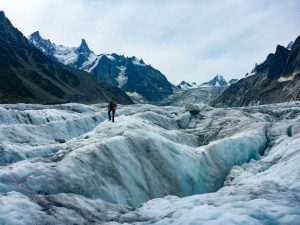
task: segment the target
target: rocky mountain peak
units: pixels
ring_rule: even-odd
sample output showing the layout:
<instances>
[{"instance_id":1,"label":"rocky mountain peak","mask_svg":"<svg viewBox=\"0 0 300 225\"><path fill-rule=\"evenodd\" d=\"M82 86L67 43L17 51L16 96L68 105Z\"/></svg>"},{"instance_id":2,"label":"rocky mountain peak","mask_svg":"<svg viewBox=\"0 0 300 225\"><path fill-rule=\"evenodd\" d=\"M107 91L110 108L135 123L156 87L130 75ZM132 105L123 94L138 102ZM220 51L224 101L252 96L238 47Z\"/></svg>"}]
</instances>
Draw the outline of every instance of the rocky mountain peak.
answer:
<instances>
[{"instance_id":1,"label":"rocky mountain peak","mask_svg":"<svg viewBox=\"0 0 300 225\"><path fill-rule=\"evenodd\" d=\"M5 18L5 14L4 11L0 11L0 20L3 20Z\"/></svg>"},{"instance_id":2,"label":"rocky mountain peak","mask_svg":"<svg viewBox=\"0 0 300 225\"><path fill-rule=\"evenodd\" d=\"M185 85L186 84L191 85L189 83L185 81L181 81L180 85Z\"/></svg>"},{"instance_id":3,"label":"rocky mountain peak","mask_svg":"<svg viewBox=\"0 0 300 225\"><path fill-rule=\"evenodd\" d=\"M215 87L218 86L226 86L228 85L226 81L222 75L216 74L218 75L215 75L213 79L208 82L202 83L201 86Z\"/></svg>"},{"instance_id":4,"label":"rocky mountain peak","mask_svg":"<svg viewBox=\"0 0 300 225\"><path fill-rule=\"evenodd\" d=\"M182 89L186 88L190 88L193 86L191 84L185 81L181 81L181 83L177 86Z\"/></svg>"},{"instance_id":5,"label":"rocky mountain peak","mask_svg":"<svg viewBox=\"0 0 300 225\"><path fill-rule=\"evenodd\" d=\"M290 50L291 50L292 47L294 43L293 41L290 41L286 48Z\"/></svg>"},{"instance_id":6,"label":"rocky mountain peak","mask_svg":"<svg viewBox=\"0 0 300 225\"><path fill-rule=\"evenodd\" d=\"M8 25L10 28L10 24L9 21L6 17L4 12L2 11L0 11L0 28L3 29L8 28Z\"/></svg>"},{"instance_id":7,"label":"rocky mountain peak","mask_svg":"<svg viewBox=\"0 0 300 225\"><path fill-rule=\"evenodd\" d=\"M299 78L300 64L300 37L299 35L293 43L290 53L286 62L286 66L283 73L283 76L291 76L291 79L296 77L297 73Z\"/></svg>"},{"instance_id":8,"label":"rocky mountain peak","mask_svg":"<svg viewBox=\"0 0 300 225\"><path fill-rule=\"evenodd\" d=\"M216 80L221 81L225 81L224 77L221 75L217 74L214 78Z\"/></svg>"},{"instance_id":9,"label":"rocky mountain peak","mask_svg":"<svg viewBox=\"0 0 300 225\"><path fill-rule=\"evenodd\" d=\"M298 36L294 43L289 44L286 48L277 44L275 53L270 53L267 57L265 61L260 64L256 64L253 74L240 80L234 85L225 90L221 96L212 103L213 106L240 106L266 104L288 101L297 101L300 97L299 87L300 83L300 36Z\"/></svg>"},{"instance_id":10,"label":"rocky mountain peak","mask_svg":"<svg viewBox=\"0 0 300 225\"><path fill-rule=\"evenodd\" d=\"M4 41L11 44L15 46L27 45L27 41L26 39L21 32L12 25L8 18L6 18L5 13L2 11L0 11L0 42L2 42Z\"/></svg>"},{"instance_id":11,"label":"rocky mountain peak","mask_svg":"<svg viewBox=\"0 0 300 225\"><path fill-rule=\"evenodd\" d=\"M86 103L105 102L113 97L124 103L132 103L131 99L124 92L117 88L114 88L83 71L64 66L48 56L52 50L48 48L47 44L54 48L63 48L63 46L57 46L49 41L41 38L39 32L35 32L32 36L31 42L25 38L21 32L12 25L7 17L0 21L0 69L1 73L0 80L0 103L13 103L22 102L29 103L34 102L36 103L47 104L71 102L82 102ZM40 42L35 46L34 38Z\"/></svg>"},{"instance_id":12,"label":"rocky mountain peak","mask_svg":"<svg viewBox=\"0 0 300 225\"><path fill-rule=\"evenodd\" d=\"M29 36L29 37L35 39L42 39L42 38L39 31L36 31Z\"/></svg>"},{"instance_id":13,"label":"rocky mountain peak","mask_svg":"<svg viewBox=\"0 0 300 225\"><path fill-rule=\"evenodd\" d=\"M271 68L272 72L275 69L281 68L281 70L277 72L277 75L282 72L282 68L280 67L284 67L285 63L285 62L290 51L286 48L280 45L277 45L275 53L271 53L269 54L264 62L260 64L256 64L254 69L253 69L252 73L270 73L269 72ZM278 65L279 61L282 65L280 66ZM269 77L273 77L269 74L268 76Z\"/></svg>"},{"instance_id":14,"label":"rocky mountain peak","mask_svg":"<svg viewBox=\"0 0 300 225\"><path fill-rule=\"evenodd\" d=\"M48 39L43 39L39 31L35 31L35 32L31 34L28 38L29 42L33 45L35 46L40 50L47 55L52 55L55 51L55 47L53 43Z\"/></svg>"},{"instance_id":15,"label":"rocky mountain peak","mask_svg":"<svg viewBox=\"0 0 300 225\"><path fill-rule=\"evenodd\" d=\"M280 54L288 52L288 49L283 46L279 45L277 45L276 49L275 54Z\"/></svg>"},{"instance_id":16,"label":"rocky mountain peak","mask_svg":"<svg viewBox=\"0 0 300 225\"><path fill-rule=\"evenodd\" d=\"M38 43L45 42L43 43L48 42L50 42L47 44L51 44L50 40L49 39L47 40L42 38L39 31L35 31L35 32L31 34L28 38L30 42L34 42Z\"/></svg>"},{"instance_id":17,"label":"rocky mountain peak","mask_svg":"<svg viewBox=\"0 0 300 225\"><path fill-rule=\"evenodd\" d=\"M142 59L135 57L127 57L113 53L111 54L101 54L97 55L88 47L87 43L83 38L79 47L69 47L52 43L54 47L54 51L44 51L49 58L69 66L86 71L92 74L97 78L102 80L115 87L120 87L125 91L135 96L138 94L150 102L158 101L167 96L173 93L171 84L160 71L145 63ZM41 41L40 43L30 42L40 50L47 49Z\"/></svg>"},{"instance_id":18,"label":"rocky mountain peak","mask_svg":"<svg viewBox=\"0 0 300 225\"><path fill-rule=\"evenodd\" d=\"M87 42L86 42L84 38L83 40L82 38L81 43L77 50L78 53L90 53L91 51L88 46Z\"/></svg>"}]
</instances>

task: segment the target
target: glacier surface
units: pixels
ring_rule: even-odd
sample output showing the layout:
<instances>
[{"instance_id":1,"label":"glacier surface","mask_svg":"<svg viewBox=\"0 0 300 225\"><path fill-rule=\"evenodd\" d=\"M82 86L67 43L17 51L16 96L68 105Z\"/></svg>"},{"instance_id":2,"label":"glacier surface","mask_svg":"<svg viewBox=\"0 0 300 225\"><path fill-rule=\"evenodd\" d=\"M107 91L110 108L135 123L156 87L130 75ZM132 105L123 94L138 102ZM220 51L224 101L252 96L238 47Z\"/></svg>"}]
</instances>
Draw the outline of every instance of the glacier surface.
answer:
<instances>
[{"instance_id":1,"label":"glacier surface","mask_svg":"<svg viewBox=\"0 0 300 225\"><path fill-rule=\"evenodd\" d=\"M144 104L118 107L115 124L107 121L106 104L86 105L73 103L53 106L20 104L0 106L0 224L300 224L300 102L293 102L264 106L233 108L213 108L206 105L197 105L199 113L193 115L183 108L170 106L161 107Z\"/></svg>"}]
</instances>

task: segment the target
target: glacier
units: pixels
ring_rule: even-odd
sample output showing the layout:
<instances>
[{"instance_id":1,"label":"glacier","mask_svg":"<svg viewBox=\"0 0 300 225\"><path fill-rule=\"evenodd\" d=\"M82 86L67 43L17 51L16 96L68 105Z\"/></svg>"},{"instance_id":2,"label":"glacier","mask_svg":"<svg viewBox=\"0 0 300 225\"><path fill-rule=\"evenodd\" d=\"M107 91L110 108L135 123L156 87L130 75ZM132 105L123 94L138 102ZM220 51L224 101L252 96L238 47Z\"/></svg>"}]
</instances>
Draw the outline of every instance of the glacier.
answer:
<instances>
[{"instance_id":1,"label":"glacier","mask_svg":"<svg viewBox=\"0 0 300 225\"><path fill-rule=\"evenodd\" d=\"M58 105L16 104L0 105L0 224L241 224L300 224L300 102L291 102L278 104L236 108L215 108L202 104L194 105L199 113L191 113L185 108L170 106L161 107L147 104L138 104L118 107L115 124L107 120L106 104L87 105L74 103Z\"/></svg>"}]
</instances>

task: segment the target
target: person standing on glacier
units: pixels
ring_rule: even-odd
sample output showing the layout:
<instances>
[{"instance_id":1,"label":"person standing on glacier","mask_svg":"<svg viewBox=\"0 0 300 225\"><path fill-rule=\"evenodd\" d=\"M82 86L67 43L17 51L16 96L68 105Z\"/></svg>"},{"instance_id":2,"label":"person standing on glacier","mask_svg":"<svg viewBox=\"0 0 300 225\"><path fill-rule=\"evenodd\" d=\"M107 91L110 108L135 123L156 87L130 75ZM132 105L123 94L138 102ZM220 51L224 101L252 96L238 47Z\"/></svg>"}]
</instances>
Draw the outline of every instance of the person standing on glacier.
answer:
<instances>
[{"instance_id":1,"label":"person standing on glacier","mask_svg":"<svg viewBox=\"0 0 300 225\"><path fill-rule=\"evenodd\" d=\"M109 102L108 107L108 115L110 121L111 119L113 123L114 122L114 118L117 106L116 101L113 99ZM111 115L111 111L112 113L112 118Z\"/></svg>"}]
</instances>

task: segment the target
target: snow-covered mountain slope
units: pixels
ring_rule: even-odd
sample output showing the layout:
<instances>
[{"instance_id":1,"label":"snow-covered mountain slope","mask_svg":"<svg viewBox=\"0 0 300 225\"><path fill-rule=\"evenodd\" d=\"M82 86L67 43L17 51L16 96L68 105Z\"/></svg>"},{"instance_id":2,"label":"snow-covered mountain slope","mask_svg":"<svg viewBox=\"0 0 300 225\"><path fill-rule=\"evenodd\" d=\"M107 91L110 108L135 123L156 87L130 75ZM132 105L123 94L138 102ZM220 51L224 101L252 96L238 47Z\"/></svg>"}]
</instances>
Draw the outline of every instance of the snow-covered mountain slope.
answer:
<instances>
[{"instance_id":1,"label":"snow-covered mountain slope","mask_svg":"<svg viewBox=\"0 0 300 225\"><path fill-rule=\"evenodd\" d=\"M48 39L42 39L39 32L37 31L36 31L28 37L29 41L40 50L45 54L54 60L57 56L59 62L60 62L67 65L72 64L76 62L78 57L77 49L75 48L71 48L60 45L57 45L53 43ZM82 40L83 44L86 41Z\"/></svg>"},{"instance_id":2,"label":"snow-covered mountain slope","mask_svg":"<svg viewBox=\"0 0 300 225\"><path fill-rule=\"evenodd\" d=\"M119 106L115 124L106 120L106 106L101 104L95 105L70 104L49 106L41 105L1 105L0 110L0 205L0 224L7 224L180 224L201 224L206 222L216 224L297 224L300 217L299 195L300 179L299 167L300 159L300 102L255 107L214 109L205 105L189 106L189 110L193 109L193 115L182 108L144 105Z\"/></svg>"},{"instance_id":3,"label":"snow-covered mountain slope","mask_svg":"<svg viewBox=\"0 0 300 225\"><path fill-rule=\"evenodd\" d=\"M183 81L178 85L176 87L177 89L186 90L203 87L224 87L229 86L232 84L237 82L239 80L237 79L231 79L228 83L222 75L215 75L210 81L202 83L203 84L198 85L194 82L191 84L185 81Z\"/></svg>"},{"instance_id":4,"label":"snow-covered mountain slope","mask_svg":"<svg viewBox=\"0 0 300 225\"><path fill-rule=\"evenodd\" d=\"M171 94L172 94L172 85L162 73L150 65L145 64L143 60L135 57L125 57L124 55L112 54L101 54L97 55L92 51L89 48L85 40L83 38L79 47L68 47L61 45L57 45L48 39L43 39L38 31L30 35L28 39L32 45L39 49L50 58L69 66L89 72L98 78L105 81L110 85L121 88L130 95L135 95L135 93L142 96L143 99L148 102L155 102Z\"/></svg>"},{"instance_id":5,"label":"snow-covered mountain slope","mask_svg":"<svg viewBox=\"0 0 300 225\"><path fill-rule=\"evenodd\" d=\"M226 81L222 75L218 75L218 73L213 79L208 82L205 82L200 85L202 87L218 87L225 86L229 85Z\"/></svg>"},{"instance_id":6,"label":"snow-covered mountain slope","mask_svg":"<svg viewBox=\"0 0 300 225\"><path fill-rule=\"evenodd\" d=\"M81 43L78 47L69 47L53 43L48 39L43 39L38 30L28 37L28 41L36 47L49 57L62 63L79 69L86 70L87 72L91 72L98 62L103 55L103 54L98 56L92 51L89 48L85 40L82 38ZM115 60L111 55L107 54L106 57L112 60Z\"/></svg>"}]
</instances>

